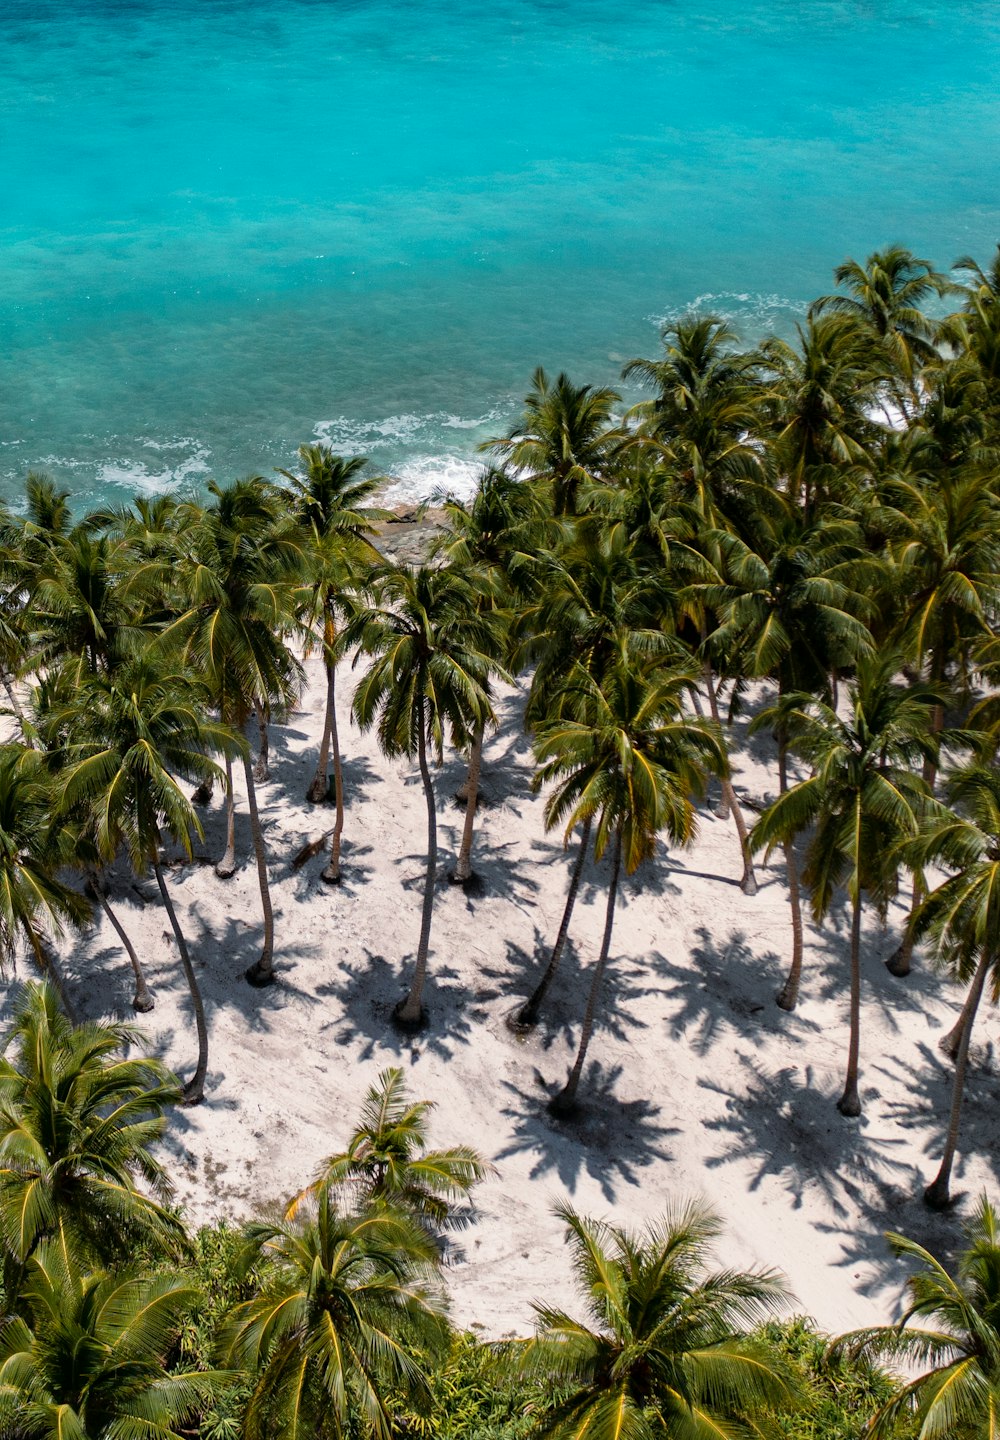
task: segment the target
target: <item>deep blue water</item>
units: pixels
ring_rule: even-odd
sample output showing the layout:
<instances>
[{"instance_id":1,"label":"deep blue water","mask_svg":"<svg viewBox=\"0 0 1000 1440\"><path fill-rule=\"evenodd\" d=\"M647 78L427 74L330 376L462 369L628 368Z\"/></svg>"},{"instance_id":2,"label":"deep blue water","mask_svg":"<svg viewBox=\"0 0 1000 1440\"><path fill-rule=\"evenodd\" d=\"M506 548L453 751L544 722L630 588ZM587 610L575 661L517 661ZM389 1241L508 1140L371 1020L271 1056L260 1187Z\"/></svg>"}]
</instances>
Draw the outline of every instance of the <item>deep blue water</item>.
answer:
<instances>
[{"instance_id":1,"label":"deep blue water","mask_svg":"<svg viewBox=\"0 0 1000 1440\"><path fill-rule=\"evenodd\" d=\"M1000 235L1000 6L986 0L638 0L623 8L590 0L496 0L474 16L466 6L421 0L334 4L327 0L0 0L0 492L13 493L28 466L49 469L85 500L289 465L296 445L319 435L400 475L411 488L469 476L476 441L507 426L536 364L602 383L615 380L623 358L656 352L658 319L697 304L727 312L752 339L765 327L787 328L841 259L898 239L943 265L969 250L988 260Z\"/></svg>"}]
</instances>

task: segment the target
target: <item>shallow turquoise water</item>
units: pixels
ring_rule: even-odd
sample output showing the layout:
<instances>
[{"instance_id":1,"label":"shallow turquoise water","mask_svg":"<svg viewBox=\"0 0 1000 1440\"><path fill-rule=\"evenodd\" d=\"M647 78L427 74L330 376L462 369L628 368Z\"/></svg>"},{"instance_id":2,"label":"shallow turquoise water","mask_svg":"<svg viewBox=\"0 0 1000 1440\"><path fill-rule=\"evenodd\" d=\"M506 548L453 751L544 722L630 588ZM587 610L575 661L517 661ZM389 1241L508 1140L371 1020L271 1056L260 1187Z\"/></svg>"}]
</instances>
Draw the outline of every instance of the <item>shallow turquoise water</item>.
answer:
<instances>
[{"instance_id":1,"label":"shallow turquoise water","mask_svg":"<svg viewBox=\"0 0 1000 1440\"><path fill-rule=\"evenodd\" d=\"M468 479L475 442L507 425L535 363L600 382L615 381L622 359L656 350L656 319L697 304L730 313L751 338L764 326L787 327L841 258L899 239L944 265L968 250L987 260L1000 234L1000 7L980 0L636 0L624 11L595 0L500 0L475 17L457 4L310 0L4 0L0 8L0 489L14 491L29 464L55 472L84 500L290 464L296 445L317 435L366 454L413 490Z\"/></svg>"}]
</instances>

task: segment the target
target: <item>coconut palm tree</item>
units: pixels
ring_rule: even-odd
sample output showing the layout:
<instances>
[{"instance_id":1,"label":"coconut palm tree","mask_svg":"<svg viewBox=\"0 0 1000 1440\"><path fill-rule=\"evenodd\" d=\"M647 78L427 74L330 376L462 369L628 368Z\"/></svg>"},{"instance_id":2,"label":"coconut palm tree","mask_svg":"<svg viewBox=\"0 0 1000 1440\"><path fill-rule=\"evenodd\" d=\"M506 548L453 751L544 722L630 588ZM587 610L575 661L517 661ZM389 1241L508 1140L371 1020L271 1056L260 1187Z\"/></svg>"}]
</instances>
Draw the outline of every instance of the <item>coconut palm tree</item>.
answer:
<instances>
[{"instance_id":1,"label":"coconut palm tree","mask_svg":"<svg viewBox=\"0 0 1000 1440\"><path fill-rule=\"evenodd\" d=\"M896 1325L870 1327L841 1336L832 1348L834 1354L899 1361L911 1369L930 1367L904 1383L875 1416L867 1433L875 1440L885 1440L899 1433L900 1423L924 1440L994 1440L1000 1405L1000 1217L984 1194L964 1227L967 1243L954 1274L928 1250L902 1235L890 1233L887 1237L895 1253L919 1266L909 1280L910 1304ZM931 1330L910 1323L915 1320L931 1321Z\"/></svg>"},{"instance_id":2,"label":"coconut palm tree","mask_svg":"<svg viewBox=\"0 0 1000 1440\"><path fill-rule=\"evenodd\" d=\"M564 1222L574 1270L587 1310L583 1320L543 1303L536 1303L537 1335L508 1347L509 1362L523 1375L543 1377L553 1401L540 1416L537 1433L555 1440L654 1440L707 1440L761 1433L753 1423L764 1410L789 1409L800 1401L796 1384L774 1355L748 1333L787 1299L781 1276L773 1270L708 1271L711 1243L722 1230L716 1215L694 1202L673 1208L638 1232L579 1215L566 1205L555 1211Z\"/></svg>"},{"instance_id":3,"label":"coconut palm tree","mask_svg":"<svg viewBox=\"0 0 1000 1440\"><path fill-rule=\"evenodd\" d=\"M284 517L281 491L258 476L222 487L209 483L213 501L187 534L182 581L186 599L183 613L162 631L163 647L178 646L187 663L203 678L224 725L241 734L254 711L260 719L273 705L290 706L301 684L301 668L285 641L295 626L295 608L305 564L301 532ZM245 974L251 985L262 986L273 982L274 929L265 847L249 750L242 757L264 923L264 938L260 958ZM231 764L227 764L227 847L216 869L223 879L235 873L235 814Z\"/></svg>"},{"instance_id":4,"label":"coconut palm tree","mask_svg":"<svg viewBox=\"0 0 1000 1440\"><path fill-rule=\"evenodd\" d=\"M338 1187L353 1200L353 1208L364 1210L378 1203L403 1211L434 1233L466 1223L470 1213L466 1203L473 1187L484 1179L491 1168L473 1148L462 1146L430 1151L427 1145L427 1119L434 1102L408 1100L403 1071L395 1066L381 1072L377 1084L368 1089L360 1119L346 1150L326 1159L316 1179L293 1203L286 1218L293 1218L305 1196L315 1197L322 1187Z\"/></svg>"},{"instance_id":5,"label":"coconut palm tree","mask_svg":"<svg viewBox=\"0 0 1000 1440\"><path fill-rule=\"evenodd\" d=\"M345 594L357 589L372 566L381 560L370 540L376 524L391 514L368 503L379 486L380 478L361 475L368 461L363 457L345 458L335 455L329 446L314 444L299 447L301 476L282 469L279 473L288 481L293 514L308 536L307 577L310 583L309 620L321 628L327 690L324 723L315 772L306 796L313 804L325 801L329 789L328 766L332 749L336 813L330 862L322 877L330 883L340 883L340 846L344 820L343 775L336 715L335 677L338 659L338 612Z\"/></svg>"},{"instance_id":6,"label":"coconut palm tree","mask_svg":"<svg viewBox=\"0 0 1000 1440\"><path fill-rule=\"evenodd\" d=\"M849 578L863 542L853 522L826 520L813 525L789 502L783 502L781 512L768 521L764 543L753 549L738 537L718 530L707 536L719 555L718 580L691 586L708 610L718 616L718 624L705 643L717 671L744 679L774 679L778 687L778 705L768 712L778 752L779 794L788 789L788 737L781 703L785 695L806 693L829 697L831 673L874 651L872 636L861 617L869 608ZM791 840L783 846L792 918L792 956L788 975L776 1001L782 1009L794 1010L798 998L803 958L803 939L797 858Z\"/></svg>"},{"instance_id":7,"label":"coconut palm tree","mask_svg":"<svg viewBox=\"0 0 1000 1440\"><path fill-rule=\"evenodd\" d=\"M603 674L599 682L580 667L571 705L556 704L554 719L535 726L536 786L554 784L544 812L547 829L563 823L567 837L577 825L593 822L594 859L599 861L610 843L611 865L603 939L588 995L577 1055L563 1090L551 1101L554 1114L572 1113L595 1020L601 985L610 950L621 866L629 876L653 856L661 832L672 844L688 846L696 829L693 797L703 794L708 772L724 773L727 761L715 728L684 713L683 700L695 677L691 668L668 668L651 663L640 667L623 662Z\"/></svg>"},{"instance_id":8,"label":"coconut palm tree","mask_svg":"<svg viewBox=\"0 0 1000 1440\"><path fill-rule=\"evenodd\" d=\"M68 535L54 538L36 572L29 597L33 615L35 664L45 666L72 661L80 677L88 671L109 670L123 658L140 648L143 640L136 594L141 573L138 566L133 570L131 549L124 540L92 535L79 526Z\"/></svg>"},{"instance_id":9,"label":"coconut palm tree","mask_svg":"<svg viewBox=\"0 0 1000 1440\"><path fill-rule=\"evenodd\" d=\"M583 492L608 474L623 436L612 413L621 396L608 387L575 386L565 373L560 373L553 384L540 366L533 374L531 390L525 398L522 418L505 437L488 440L481 447L514 471L523 472L536 483L550 487L550 513L557 518L575 516L580 511Z\"/></svg>"},{"instance_id":10,"label":"coconut palm tree","mask_svg":"<svg viewBox=\"0 0 1000 1440\"><path fill-rule=\"evenodd\" d=\"M139 1241L176 1251L184 1236L181 1222L163 1207L171 1192L166 1173L151 1149L165 1131L165 1110L181 1098L176 1078L156 1058L127 1056L139 1037L131 1026L95 1021L75 1026L60 1009L52 987L32 982L19 994L0 1058L0 1233L5 1251L22 1270L42 1240L53 1237L82 1255L120 1264Z\"/></svg>"},{"instance_id":11,"label":"coconut palm tree","mask_svg":"<svg viewBox=\"0 0 1000 1440\"><path fill-rule=\"evenodd\" d=\"M58 867L69 858L67 829L52 822L56 799L52 778L40 752L17 744L0 745L0 960L10 961L15 954L19 937L26 939L38 969L55 984L68 1014L73 1014L59 962L44 938L45 930L60 936L66 924L81 925L92 913L86 900L58 878Z\"/></svg>"},{"instance_id":12,"label":"coconut palm tree","mask_svg":"<svg viewBox=\"0 0 1000 1440\"><path fill-rule=\"evenodd\" d=\"M206 694L188 671L165 665L151 649L108 675L89 676L73 701L53 722L65 735L60 777L63 809L70 817L83 809L89 814L88 833L104 861L125 850L136 875L152 868L177 946L192 1002L198 1037L198 1063L183 1092L187 1104L203 1099L208 1057L208 1034L200 988L164 876L159 849L164 831L191 856L191 837L202 833L197 812L179 784L178 775L204 780L220 774L208 751L230 755L246 753L245 741L223 725L205 719Z\"/></svg>"},{"instance_id":13,"label":"coconut palm tree","mask_svg":"<svg viewBox=\"0 0 1000 1440\"><path fill-rule=\"evenodd\" d=\"M898 889L900 841L914 837L928 801L927 784L911 768L913 763L937 754L937 739L931 731L931 714L941 692L926 685L907 687L894 682L901 661L895 653L885 652L859 660L856 680L850 688L851 716L842 720L831 706L803 695L798 709L785 705L778 723L788 727L790 748L803 756L813 773L780 795L760 816L750 837L755 850L789 845L801 834L809 832L802 875L817 923L826 918L836 893L845 888L851 907L850 974L850 1042L845 1087L837 1108L847 1117L861 1114L859 1089L861 971L860 966L862 911L866 895L882 916Z\"/></svg>"},{"instance_id":14,"label":"coconut palm tree","mask_svg":"<svg viewBox=\"0 0 1000 1440\"><path fill-rule=\"evenodd\" d=\"M930 862L955 871L922 902L912 921L916 932L930 936L936 958L955 978L968 983L968 996L960 1022L951 1108L939 1172L925 1192L925 1200L936 1209L950 1204L950 1175L958 1142L961 1110L972 1030L986 983L990 981L993 1001L1000 999L1000 774L991 766L973 764L953 772L947 783L948 808L942 806L926 820L920 834L906 847L908 861L921 870Z\"/></svg>"},{"instance_id":15,"label":"coconut palm tree","mask_svg":"<svg viewBox=\"0 0 1000 1440\"><path fill-rule=\"evenodd\" d=\"M690 508L702 524L725 525L749 536L757 507L766 502L768 487L767 453L758 438L763 421L764 369L759 353L737 351L738 336L718 315L689 315L662 330L663 358L656 360L634 359L624 367L623 378L637 379L660 392L656 399L635 406L629 416L639 424L639 444L653 443L678 500Z\"/></svg>"},{"instance_id":16,"label":"coconut palm tree","mask_svg":"<svg viewBox=\"0 0 1000 1440\"><path fill-rule=\"evenodd\" d=\"M884 346L893 368L903 381L908 398L915 403L919 393L917 379L920 366L937 358L934 323L926 316L922 307L930 299L956 293L958 288L946 275L935 270L931 262L917 257L905 247L894 245L870 255L864 265L850 258L835 268L834 281L847 292L819 297L810 307L810 316L828 312L846 316L870 330Z\"/></svg>"},{"instance_id":17,"label":"coconut palm tree","mask_svg":"<svg viewBox=\"0 0 1000 1440\"><path fill-rule=\"evenodd\" d=\"M158 1440L180 1440L205 1410L225 1375L179 1367L172 1355L184 1326L201 1297L189 1280L175 1275L141 1276L124 1270L111 1274L80 1274L56 1245L45 1245L33 1256L25 1296L27 1316L9 1316L0 1327L0 1432L11 1437L31 1437L35 1440L116 1440L127 1435Z\"/></svg>"},{"instance_id":18,"label":"coconut palm tree","mask_svg":"<svg viewBox=\"0 0 1000 1440\"><path fill-rule=\"evenodd\" d=\"M463 571L477 585L480 606L494 615L499 648L497 658L504 665L511 660L512 642L510 624L514 607L528 591L540 516L537 491L498 466L488 466L480 476L472 502L446 501L448 529L439 547L447 562ZM475 817L477 812L485 727L480 723L471 736L467 777L464 785L465 815L462 838L454 871L449 876L453 883L465 885L473 880L472 857Z\"/></svg>"},{"instance_id":19,"label":"coconut palm tree","mask_svg":"<svg viewBox=\"0 0 1000 1440\"><path fill-rule=\"evenodd\" d=\"M375 727L380 747L386 756L417 758L427 810L428 846L420 933L413 976L408 994L396 1009L395 1020L404 1027L416 1027L424 1022L423 995L429 949L437 864L436 801L428 763L429 752L441 760L446 732L461 747L481 724L496 723L490 695L491 676L505 674L496 658L499 651L496 613L481 609L474 586L453 567L413 569L388 567L373 578L375 605L360 606L345 631L345 644L354 645L372 661L354 693L353 713L363 732Z\"/></svg>"},{"instance_id":20,"label":"coconut palm tree","mask_svg":"<svg viewBox=\"0 0 1000 1440\"><path fill-rule=\"evenodd\" d=\"M761 351L772 371L771 402L776 463L794 503L801 504L810 518L840 486L852 466L866 465L869 453L877 448L882 431L870 416L888 372L885 352L874 336L858 325L852 316L833 313L813 315L798 330L797 347L780 340L768 340Z\"/></svg>"},{"instance_id":21,"label":"coconut palm tree","mask_svg":"<svg viewBox=\"0 0 1000 1440\"><path fill-rule=\"evenodd\" d=\"M313 1206L290 1221L248 1226L248 1256L267 1260L266 1279L260 1293L234 1310L224 1328L220 1350L225 1363L243 1368L256 1378L241 1431L248 1440L291 1440L304 1435L333 1440L353 1432L388 1440L395 1432L389 1406L390 1390L401 1385L417 1399L427 1394L426 1358L444 1338L443 1301L435 1274L438 1252L431 1237L404 1214L381 1207L358 1215L339 1211L331 1188L319 1187Z\"/></svg>"}]
</instances>

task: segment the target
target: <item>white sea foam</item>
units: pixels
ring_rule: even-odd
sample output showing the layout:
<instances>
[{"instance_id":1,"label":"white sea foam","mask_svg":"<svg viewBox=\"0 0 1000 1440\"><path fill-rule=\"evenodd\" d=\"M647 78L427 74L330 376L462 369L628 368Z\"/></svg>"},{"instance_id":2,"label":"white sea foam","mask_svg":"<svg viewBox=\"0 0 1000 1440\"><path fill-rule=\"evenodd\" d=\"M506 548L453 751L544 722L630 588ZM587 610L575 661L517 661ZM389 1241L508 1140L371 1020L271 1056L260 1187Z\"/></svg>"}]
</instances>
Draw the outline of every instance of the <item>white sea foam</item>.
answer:
<instances>
[{"instance_id":1,"label":"white sea foam","mask_svg":"<svg viewBox=\"0 0 1000 1440\"><path fill-rule=\"evenodd\" d=\"M206 475L210 469L208 462L211 451L190 437L167 441L159 441L148 438L139 439L143 448L161 454L188 453L177 463L153 470L142 460L116 459L105 462L98 467L97 480L100 485L113 486L125 489L134 494L152 495L170 493L182 487L188 480Z\"/></svg>"},{"instance_id":2,"label":"white sea foam","mask_svg":"<svg viewBox=\"0 0 1000 1440\"><path fill-rule=\"evenodd\" d=\"M775 293L744 291L724 291L720 292L705 292L682 304L659 314L652 314L646 318L659 327L673 323L688 315L713 314L733 325L749 341L755 340L763 333L789 330L794 322L804 318L809 302Z\"/></svg>"},{"instance_id":3,"label":"white sea foam","mask_svg":"<svg viewBox=\"0 0 1000 1440\"><path fill-rule=\"evenodd\" d=\"M473 417L462 416L448 412L435 412L423 414L402 413L375 419L360 419L343 415L319 422L313 427L316 438L337 450L364 453L394 450L427 441L442 430L481 431L488 433L505 425L508 411L497 405L484 413Z\"/></svg>"},{"instance_id":4,"label":"white sea foam","mask_svg":"<svg viewBox=\"0 0 1000 1440\"><path fill-rule=\"evenodd\" d=\"M463 455L443 454L417 456L392 467L391 482L382 495L383 502L389 506L450 498L466 501L473 496L483 463Z\"/></svg>"}]
</instances>

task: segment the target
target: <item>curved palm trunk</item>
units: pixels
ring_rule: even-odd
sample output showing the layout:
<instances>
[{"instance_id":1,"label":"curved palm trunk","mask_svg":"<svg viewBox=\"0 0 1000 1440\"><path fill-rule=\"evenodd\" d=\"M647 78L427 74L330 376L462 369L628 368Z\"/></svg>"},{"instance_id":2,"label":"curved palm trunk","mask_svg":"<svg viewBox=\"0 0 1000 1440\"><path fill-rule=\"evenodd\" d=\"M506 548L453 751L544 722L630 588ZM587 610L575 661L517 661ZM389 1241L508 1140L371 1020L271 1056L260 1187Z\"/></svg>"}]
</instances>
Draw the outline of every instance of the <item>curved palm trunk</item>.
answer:
<instances>
[{"instance_id":1,"label":"curved palm trunk","mask_svg":"<svg viewBox=\"0 0 1000 1440\"><path fill-rule=\"evenodd\" d=\"M335 667L331 667L329 680L330 704L330 738L332 750L335 799L335 820L331 841L330 859L320 877L329 884L339 884L341 879L340 868L340 853L345 811L343 770L335 703Z\"/></svg>"},{"instance_id":2,"label":"curved palm trunk","mask_svg":"<svg viewBox=\"0 0 1000 1440\"><path fill-rule=\"evenodd\" d=\"M473 879L471 859L475 820L478 804L478 794L484 737L484 726L481 722L476 728L472 741L466 786L466 811L461 844L455 870L450 877L453 883L464 885Z\"/></svg>"},{"instance_id":3,"label":"curved palm trunk","mask_svg":"<svg viewBox=\"0 0 1000 1440\"><path fill-rule=\"evenodd\" d=\"M851 936L850 975L850 1031L848 1065L844 1091L836 1106L842 1114L849 1117L861 1116L861 1106L858 1082L859 1076L860 1022L860 947L862 904L860 890L853 904Z\"/></svg>"},{"instance_id":4,"label":"curved palm trunk","mask_svg":"<svg viewBox=\"0 0 1000 1440\"><path fill-rule=\"evenodd\" d=\"M270 708L268 703L253 705L258 726L259 744L258 758L253 770L254 779L259 783L265 783L270 779L269 762L269 734Z\"/></svg>"},{"instance_id":5,"label":"curved palm trunk","mask_svg":"<svg viewBox=\"0 0 1000 1440\"><path fill-rule=\"evenodd\" d=\"M208 1059L208 1034L203 1001L184 935L179 924L165 881L159 859L153 856L152 866L162 901L177 944L194 1011L198 1043L198 1058L195 1073L183 1088L183 1104L193 1105L203 1101Z\"/></svg>"},{"instance_id":6,"label":"curved palm trunk","mask_svg":"<svg viewBox=\"0 0 1000 1440\"><path fill-rule=\"evenodd\" d=\"M223 856L215 867L215 872L219 878L231 878L236 869L235 846L235 801L233 783L232 760L227 756L226 761L226 848Z\"/></svg>"},{"instance_id":7,"label":"curved palm trunk","mask_svg":"<svg viewBox=\"0 0 1000 1440\"><path fill-rule=\"evenodd\" d=\"M931 1208L942 1209L950 1205L950 1176L958 1141L960 1120L972 1029L991 962L991 952L986 952L981 958L970 987L965 1021L957 1054L950 1115L943 1156L939 1170L934 1180L924 1191L924 1200Z\"/></svg>"},{"instance_id":8,"label":"curved palm trunk","mask_svg":"<svg viewBox=\"0 0 1000 1440\"><path fill-rule=\"evenodd\" d=\"M420 1026L425 1018L422 1002L422 995L425 982L432 920L437 860L437 831L435 798L427 759L425 718L421 715L419 732L418 753L419 768L426 801L428 826L428 851L420 934L413 979L407 998L394 1010L394 1018L403 1028L414 1029Z\"/></svg>"},{"instance_id":9,"label":"curved palm trunk","mask_svg":"<svg viewBox=\"0 0 1000 1440\"><path fill-rule=\"evenodd\" d=\"M967 1025L970 1010L972 1006L973 992L970 988L955 1024L951 1030L939 1041L938 1049L952 1061L956 1062L962 1037Z\"/></svg>"},{"instance_id":10,"label":"curved palm trunk","mask_svg":"<svg viewBox=\"0 0 1000 1440\"><path fill-rule=\"evenodd\" d=\"M121 943L127 954L133 971L135 982L135 991L132 1002L132 1008L140 1013L147 1013L153 1010L155 1002L150 992L136 951L127 933L110 905L95 875L91 874L88 878L88 890L98 902L117 934Z\"/></svg>"},{"instance_id":11,"label":"curved palm trunk","mask_svg":"<svg viewBox=\"0 0 1000 1440\"><path fill-rule=\"evenodd\" d=\"M621 830L616 832L608 894L605 925L601 949L588 996L577 1056L564 1088L550 1103L550 1110L557 1115L569 1115L576 1107L576 1097L585 1059L592 1034L601 984L606 966L612 935L621 860Z\"/></svg>"},{"instance_id":12,"label":"curved palm trunk","mask_svg":"<svg viewBox=\"0 0 1000 1440\"><path fill-rule=\"evenodd\" d=\"M724 804L732 816L736 827L743 861L743 872L739 886L745 895L754 896L757 892L757 885L745 819L731 783L728 779L721 779ZM716 692L714 686L711 668L706 661L704 669L706 685L712 719L721 728Z\"/></svg>"},{"instance_id":13,"label":"curved palm trunk","mask_svg":"<svg viewBox=\"0 0 1000 1440\"><path fill-rule=\"evenodd\" d=\"M251 828L256 861L264 922L264 941L260 958L245 973L245 977L252 986L263 987L274 981L273 961L273 942L274 936L273 913L270 897L265 846L259 817L253 769L247 756L244 763Z\"/></svg>"},{"instance_id":14,"label":"curved palm trunk","mask_svg":"<svg viewBox=\"0 0 1000 1440\"><path fill-rule=\"evenodd\" d=\"M787 1011L793 1011L798 1003L804 953L803 930L800 890L797 860L793 842L789 841L783 846L792 922L792 957L789 971L783 986L777 997L778 1006ZM787 745L783 738L778 739L779 794L784 794L787 789Z\"/></svg>"},{"instance_id":15,"label":"curved palm trunk","mask_svg":"<svg viewBox=\"0 0 1000 1440\"><path fill-rule=\"evenodd\" d=\"M567 937L587 854L592 824L592 820L589 815L584 822L561 922L546 969L538 985L530 997L514 1018L513 1024L517 1029L533 1027L538 1021L540 1010L556 975Z\"/></svg>"},{"instance_id":16,"label":"curved palm trunk","mask_svg":"<svg viewBox=\"0 0 1000 1440\"><path fill-rule=\"evenodd\" d=\"M922 889L918 875L914 874L912 887L910 908L901 942L886 962L886 968L894 977L903 978L911 972L914 945L913 918L922 900Z\"/></svg>"},{"instance_id":17,"label":"curved palm trunk","mask_svg":"<svg viewBox=\"0 0 1000 1440\"><path fill-rule=\"evenodd\" d=\"M330 660L324 659L327 684L324 724L315 772L308 788L306 798L310 803L321 804L328 796L328 767L332 725L334 721L334 671Z\"/></svg>"},{"instance_id":18,"label":"curved palm trunk","mask_svg":"<svg viewBox=\"0 0 1000 1440\"><path fill-rule=\"evenodd\" d=\"M44 944L41 936L32 924L26 921L25 929L36 963L43 978L50 980L58 994L60 1002L71 1023L76 1024L78 1017L74 1006L69 997L61 966L54 952Z\"/></svg>"}]
</instances>

